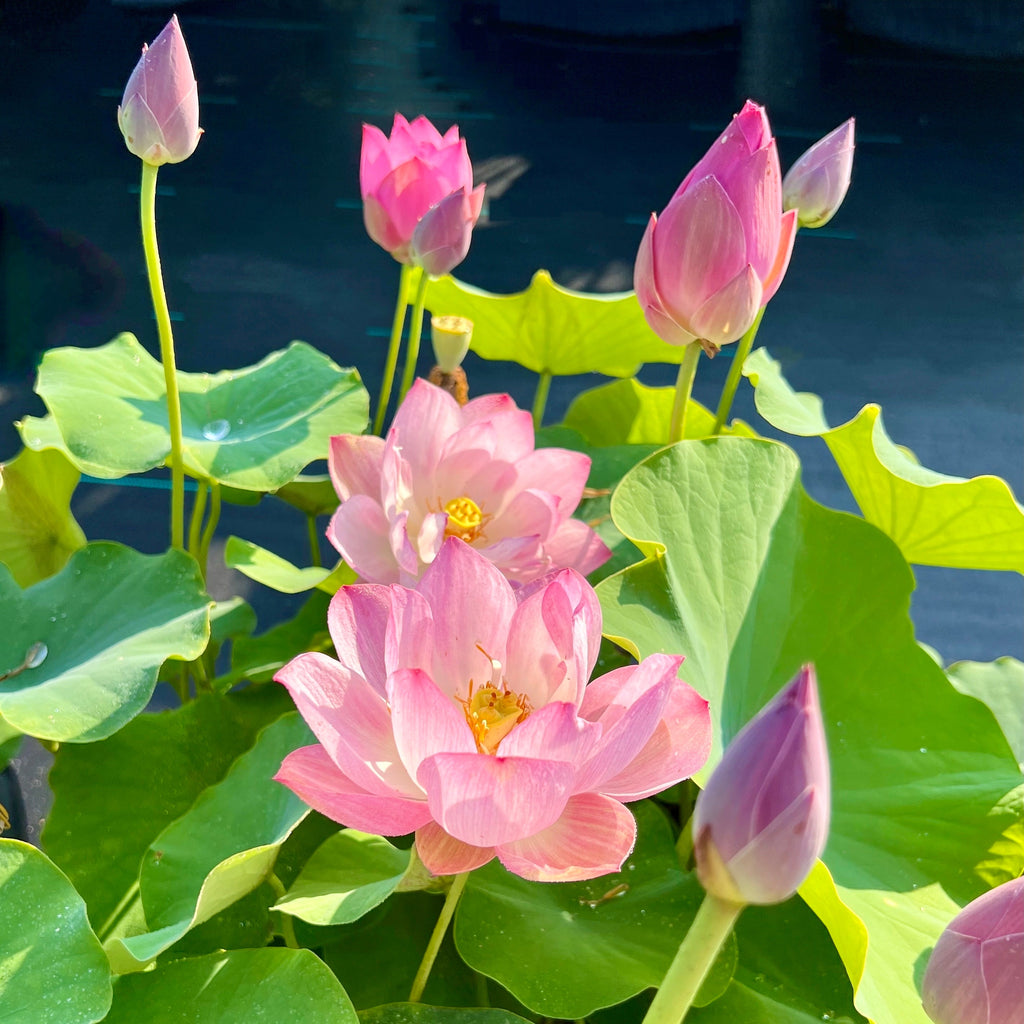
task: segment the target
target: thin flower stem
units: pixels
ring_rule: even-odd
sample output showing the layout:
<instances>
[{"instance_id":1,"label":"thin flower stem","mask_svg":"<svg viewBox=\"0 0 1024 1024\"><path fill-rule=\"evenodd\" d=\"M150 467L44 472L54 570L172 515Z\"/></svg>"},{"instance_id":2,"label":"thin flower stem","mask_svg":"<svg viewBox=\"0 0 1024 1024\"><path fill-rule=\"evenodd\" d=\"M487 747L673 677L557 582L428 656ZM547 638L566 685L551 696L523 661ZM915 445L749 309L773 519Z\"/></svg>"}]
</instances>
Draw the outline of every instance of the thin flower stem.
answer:
<instances>
[{"instance_id":1,"label":"thin flower stem","mask_svg":"<svg viewBox=\"0 0 1024 1024\"><path fill-rule=\"evenodd\" d=\"M707 894L641 1024L681 1024L703 982L743 908L742 904L729 903Z\"/></svg>"},{"instance_id":2,"label":"thin flower stem","mask_svg":"<svg viewBox=\"0 0 1024 1024\"><path fill-rule=\"evenodd\" d=\"M220 484L216 481L210 481L210 509L206 524L202 534L199 555L199 560L204 579L206 578L208 560L210 546L219 521L221 510L221 491Z\"/></svg>"},{"instance_id":3,"label":"thin flower stem","mask_svg":"<svg viewBox=\"0 0 1024 1024\"><path fill-rule=\"evenodd\" d=\"M139 898L140 886L139 880L137 878L128 888L123 896L101 927L95 933L102 943L111 934L118 923L125 915L132 904Z\"/></svg>"},{"instance_id":4,"label":"thin flower stem","mask_svg":"<svg viewBox=\"0 0 1024 1024\"><path fill-rule=\"evenodd\" d=\"M277 911L280 923L280 933L288 948L297 949L302 948L297 940L292 916L282 911ZM278 903L287 894L284 885L276 874L271 871L266 880L275 894L275 898Z\"/></svg>"},{"instance_id":5,"label":"thin flower stem","mask_svg":"<svg viewBox=\"0 0 1024 1024\"><path fill-rule=\"evenodd\" d=\"M316 516L311 514L307 514L307 530L310 547L311 559L311 565L318 567L322 566L322 562L319 539L319 534L317 529Z\"/></svg>"},{"instance_id":6,"label":"thin flower stem","mask_svg":"<svg viewBox=\"0 0 1024 1024\"><path fill-rule=\"evenodd\" d=\"M471 872L465 872L454 877L438 919L413 982L408 1001L417 1004L421 999L443 939Z\"/></svg>"},{"instance_id":7,"label":"thin flower stem","mask_svg":"<svg viewBox=\"0 0 1024 1024\"><path fill-rule=\"evenodd\" d=\"M421 270L412 307L409 337L399 398L400 403L412 385L415 375L423 323L423 314L427 284L429 280L429 276L426 272Z\"/></svg>"},{"instance_id":8,"label":"thin flower stem","mask_svg":"<svg viewBox=\"0 0 1024 1024\"><path fill-rule=\"evenodd\" d=\"M677 377L675 394L671 414L669 434L669 444L675 443L683 438L685 431L686 412L702 347L695 341L686 346Z\"/></svg>"},{"instance_id":9,"label":"thin flower stem","mask_svg":"<svg viewBox=\"0 0 1024 1024\"><path fill-rule=\"evenodd\" d=\"M541 428L552 379L552 374L548 371L544 371L539 376L532 411L534 429L537 430Z\"/></svg>"},{"instance_id":10,"label":"thin flower stem","mask_svg":"<svg viewBox=\"0 0 1024 1024\"><path fill-rule=\"evenodd\" d=\"M171 498L171 545L184 551L184 478L182 426L171 323L162 277L157 240L155 213L156 182L158 167L143 161L140 194L140 219L145 260L158 332L162 365L164 370L171 449L170 453L172 489Z\"/></svg>"},{"instance_id":11,"label":"thin flower stem","mask_svg":"<svg viewBox=\"0 0 1024 1024\"><path fill-rule=\"evenodd\" d=\"M209 486L207 480L201 479L197 483L197 490L193 501L188 534L188 551L198 562L199 556L202 523Z\"/></svg>"},{"instance_id":12,"label":"thin flower stem","mask_svg":"<svg viewBox=\"0 0 1024 1024\"><path fill-rule=\"evenodd\" d=\"M373 431L377 435L381 435L394 380L409 299L409 292L412 278L419 268L403 265L401 269L396 303L390 340Z\"/></svg>"},{"instance_id":13,"label":"thin flower stem","mask_svg":"<svg viewBox=\"0 0 1024 1024\"><path fill-rule=\"evenodd\" d=\"M712 434L717 435L721 433L731 408L742 372L743 366L750 352L761 321L764 313L764 306L758 312L751 326L739 341L719 402Z\"/></svg>"}]
</instances>

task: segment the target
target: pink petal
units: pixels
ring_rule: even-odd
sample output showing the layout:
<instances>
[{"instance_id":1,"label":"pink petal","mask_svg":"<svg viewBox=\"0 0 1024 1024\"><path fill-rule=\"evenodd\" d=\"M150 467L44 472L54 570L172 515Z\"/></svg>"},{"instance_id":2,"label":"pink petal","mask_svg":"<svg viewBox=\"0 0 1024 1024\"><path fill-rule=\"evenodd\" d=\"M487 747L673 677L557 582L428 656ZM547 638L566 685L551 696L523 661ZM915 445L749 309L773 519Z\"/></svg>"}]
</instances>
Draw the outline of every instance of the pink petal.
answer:
<instances>
[{"instance_id":1,"label":"pink petal","mask_svg":"<svg viewBox=\"0 0 1024 1024\"><path fill-rule=\"evenodd\" d=\"M469 200L464 188L459 188L436 203L425 212L414 230L410 245L410 255L415 264L422 267L426 273L436 276L448 274L464 260L469 250L474 220Z\"/></svg>"},{"instance_id":2,"label":"pink petal","mask_svg":"<svg viewBox=\"0 0 1024 1024\"><path fill-rule=\"evenodd\" d=\"M414 578L419 575L419 562L416 549L414 548L408 535L407 526L409 515L409 511L402 511L391 518L388 524L389 545L400 570Z\"/></svg>"},{"instance_id":3,"label":"pink petal","mask_svg":"<svg viewBox=\"0 0 1024 1024\"><path fill-rule=\"evenodd\" d=\"M738 213L746 238L746 261L752 265L759 280L765 280L773 264L778 246L780 220L782 213L781 186L781 171L774 139L769 145L756 152L736 167L728 180L722 183Z\"/></svg>"},{"instance_id":4,"label":"pink petal","mask_svg":"<svg viewBox=\"0 0 1024 1024\"><path fill-rule=\"evenodd\" d=\"M665 342L679 347L683 347L697 340L697 336L675 322L664 309L651 305L645 305L643 309L644 316L651 329Z\"/></svg>"},{"instance_id":5,"label":"pink petal","mask_svg":"<svg viewBox=\"0 0 1024 1024\"><path fill-rule=\"evenodd\" d=\"M390 716L385 700L361 677L323 654L315 652L299 655L278 672L275 679L286 686L297 708L320 742L327 756L358 786L372 794L411 796L420 794L418 787L402 766L395 743Z\"/></svg>"},{"instance_id":6,"label":"pink petal","mask_svg":"<svg viewBox=\"0 0 1024 1024\"><path fill-rule=\"evenodd\" d=\"M432 820L416 831L416 851L423 864L432 874L440 876L459 874L479 867L493 859L495 851L492 847L477 847L463 842L449 835Z\"/></svg>"},{"instance_id":7,"label":"pink petal","mask_svg":"<svg viewBox=\"0 0 1024 1024\"><path fill-rule=\"evenodd\" d=\"M491 658L503 663L506 659L506 637L517 604L511 586L496 567L461 540L451 537L444 543L438 556L423 574L418 589L431 606L435 627L432 677L444 689L450 680L456 686L468 686L470 679L483 684L491 680Z\"/></svg>"},{"instance_id":8,"label":"pink petal","mask_svg":"<svg viewBox=\"0 0 1024 1024\"><path fill-rule=\"evenodd\" d=\"M579 691L587 684L586 664L578 664L575 655L572 606L563 586L552 580L521 603L514 613L509 626L506 671L507 684L516 692L526 694L535 708L542 707L554 700L567 701L577 707Z\"/></svg>"},{"instance_id":9,"label":"pink petal","mask_svg":"<svg viewBox=\"0 0 1024 1024\"><path fill-rule=\"evenodd\" d=\"M654 234L654 263L658 294L668 314L678 323L687 325L694 313L707 299L732 280L747 262L744 226L729 196L715 178L707 177L696 182L682 195L670 202L659 219Z\"/></svg>"},{"instance_id":10,"label":"pink petal","mask_svg":"<svg viewBox=\"0 0 1024 1024\"><path fill-rule=\"evenodd\" d=\"M739 339L751 325L762 303L762 295L760 283L752 267L748 264L734 279L712 296L693 314L691 325L701 339L705 339L720 347Z\"/></svg>"},{"instance_id":11,"label":"pink petal","mask_svg":"<svg viewBox=\"0 0 1024 1024\"><path fill-rule=\"evenodd\" d=\"M425 672L419 669L400 669L388 678L388 692L395 743L403 763L410 776L416 779L422 760L438 753L456 752L476 754L476 744L464 713L452 698L442 692Z\"/></svg>"},{"instance_id":12,"label":"pink petal","mask_svg":"<svg viewBox=\"0 0 1024 1024\"><path fill-rule=\"evenodd\" d=\"M388 211L374 195L366 195L363 200L363 213L364 225L371 239L401 262L408 261L408 238L404 237Z\"/></svg>"},{"instance_id":13,"label":"pink petal","mask_svg":"<svg viewBox=\"0 0 1024 1024\"><path fill-rule=\"evenodd\" d=\"M446 392L422 379L417 379L403 401L395 417L389 436L400 449L401 457L411 468L412 480L421 481L433 473L444 441L460 427L459 407L454 398Z\"/></svg>"},{"instance_id":14,"label":"pink petal","mask_svg":"<svg viewBox=\"0 0 1024 1024\"><path fill-rule=\"evenodd\" d=\"M346 434L331 437L328 458L328 470L335 489L342 502L358 493L367 495L379 502L381 490L381 478L384 443L382 438L366 435L359 436Z\"/></svg>"},{"instance_id":15,"label":"pink petal","mask_svg":"<svg viewBox=\"0 0 1024 1024\"><path fill-rule=\"evenodd\" d=\"M513 413L520 412L511 396L505 393L484 394L470 401L461 409L463 426L469 424L491 419L501 413Z\"/></svg>"},{"instance_id":16,"label":"pink petal","mask_svg":"<svg viewBox=\"0 0 1024 1024\"><path fill-rule=\"evenodd\" d=\"M761 305L765 305L773 296L779 287L788 268L798 227L798 210L794 209L789 211L782 216L779 244L773 265L763 283L763 291Z\"/></svg>"},{"instance_id":17,"label":"pink petal","mask_svg":"<svg viewBox=\"0 0 1024 1024\"><path fill-rule=\"evenodd\" d=\"M636 825L631 813L619 801L593 793L575 795L569 800L561 817L550 827L525 839L501 844L497 851L499 859L508 870L529 880L550 882L585 880L620 870L635 845Z\"/></svg>"},{"instance_id":18,"label":"pink petal","mask_svg":"<svg viewBox=\"0 0 1024 1024\"><path fill-rule=\"evenodd\" d=\"M375 191L380 182L390 169L390 163L387 158L388 139L378 127L363 123L362 128L362 142L360 160L360 186L361 194L364 199Z\"/></svg>"},{"instance_id":19,"label":"pink petal","mask_svg":"<svg viewBox=\"0 0 1024 1024\"><path fill-rule=\"evenodd\" d=\"M404 835L421 827L431 820L429 809L424 801L376 795L364 791L339 770L319 744L298 749L287 756L274 778L288 787L315 810L344 825L377 835Z\"/></svg>"},{"instance_id":20,"label":"pink petal","mask_svg":"<svg viewBox=\"0 0 1024 1024\"><path fill-rule=\"evenodd\" d=\"M590 471L591 459L584 454L560 448L544 448L531 452L516 463L519 487L547 491L558 498L558 513L563 518L570 516L580 502Z\"/></svg>"},{"instance_id":21,"label":"pink petal","mask_svg":"<svg viewBox=\"0 0 1024 1024\"><path fill-rule=\"evenodd\" d=\"M384 698L387 672L384 657L385 639L391 607L391 591L383 585L363 584L340 588L332 599L328 610L327 621L337 657L341 665L363 677Z\"/></svg>"},{"instance_id":22,"label":"pink petal","mask_svg":"<svg viewBox=\"0 0 1024 1024\"><path fill-rule=\"evenodd\" d=\"M430 208L451 191L438 177L427 162L416 156L392 168L375 191L375 197L390 218L398 235L406 245L410 242L417 224Z\"/></svg>"},{"instance_id":23,"label":"pink petal","mask_svg":"<svg viewBox=\"0 0 1024 1024\"><path fill-rule=\"evenodd\" d=\"M393 586L390 590L390 612L382 648L385 665L389 674L403 668L427 668L431 665L434 647L434 627L432 611L424 596L416 591L402 586Z\"/></svg>"},{"instance_id":24,"label":"pink petal","mask_svg":"<svg viewBox=\"0 0 1024 1024\"><path fill-rule=\"evenodd\" d=\"M562 565L575 570L585 576L602 565L611 557L612 553L604 542L590 526L578 519L568 519L561 523L554 533L543 542L544 551L552 565Z\"/></svg>"},{"instance_id":25,"label":"pink petal","mask_svg":"<svg viewBox=\"0 0 1024 1024\"><path fill-rule=\"evenodd\" d=\"M582 763L588 758L600 739L601 733L600 725L579 719L574 703L553 702L535 711L515 727L502 741L499 747L499 754L503 757L517 756L562 761L575 765Z\"/></svg>"},{"instance_id":26,"label":"pink petal","mask_svg":"<svg viewBox=\"0 0 1024 1024\"><path fill-rule=\"evenodd\" d=\"M670 316L658 292L655 279L653 241L657 217L652 213L639 247L634 267L634 288L639 302L649 326L666 343L683 346L697 339L692 334Z\"/></svg>"},{"instance_id":27,"label":"pink petal","mask_svg":"<svg viewBox=\"0 0 1024 1024\"><path fill-rule=\"evenodd\" d=\"M424 516L417 535L415 546L419 561L425 565L430 564L436 557L445 539L445 531L447 524L447 513L432 513Z\"/></svg>"},{"instance_id":28,"label":"pink petal","mask_svg":"<svg viewBox=\"0 0 1024 1024\"><path fill-rule=\"evenodd\" d=\"M523 490L514 496L509 504L495 518L487 527L487 536L495 541L508 537L532 536L542 541L555 530L560 520L558 513L558 502L556 497L544 491L536 490Z\"/></svg>"},{"instance_id":29,"label":"pink petal","mask_svg":"<svg viewBox=\"0 0 1024 1024\"><path fill-rule=\"evenodd\" d=\"M441 753L422 761L417 778L426 791L433 818L446 832L474 846L494 846L530 836L552 825L560 816L566 803L574 774L572 766L562 762L515 757L509 758L478 753Z\"/></svg>"},{"instance_id":30,"label":"pink petal","mask_svg":"<svg viewBox=\"0 0 1024 1024\"><path fill-rule=\"evenodd\" d=\"M399 567L390 546L389 525L380 504L366 495L356 494L338 508L328 525L327 538L353 570L366 582L383 583L397 582L399 576Z\"/></svg>"}]
</instances>

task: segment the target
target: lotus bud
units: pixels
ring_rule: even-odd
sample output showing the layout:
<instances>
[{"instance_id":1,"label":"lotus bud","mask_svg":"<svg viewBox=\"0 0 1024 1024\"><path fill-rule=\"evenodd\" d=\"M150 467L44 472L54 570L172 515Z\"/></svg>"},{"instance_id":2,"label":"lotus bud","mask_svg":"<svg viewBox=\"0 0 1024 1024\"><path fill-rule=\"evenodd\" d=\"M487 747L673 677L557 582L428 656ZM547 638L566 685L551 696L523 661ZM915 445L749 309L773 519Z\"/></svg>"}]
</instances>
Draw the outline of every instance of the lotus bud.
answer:
<instances>
[{"instance_id":1,"label":"lotus bud","mask_svg":"<svg viewBox=\"0 0 1024 1024\"><path fill-rule=\"evenodd\" d=\"M946 927L932 951L922 982L923 1007L930 1018L936 1024L1022 1024L1024 1020L1024 878L1017 878L989 891L968 904Z\"/></svg>"},{"instance_id":2,"label":"lotus bud","mask_svg":"<svg viewBox=\"0 0 1024 1024\"><path fill-rule=\"evenodd\" d=\"M826 844L830 813L830 772L814 668L809 664L734 737L697 800L693 817L694 850L698 877L705 889L717 898L735 904L774 904L790 898L804 881Z\"/></svg>"},{"instance_id":3,"label":"lotus bud","mask_svg":"<svg viewBox=\"0 0 1024 1024\"><path fill-rule=\"evenodd\" d=\"M466 188L460 187L429 208L417 225L412 236L409 249L410 261L432 275L437 276L449 273L465 259L469 249L473 228L480 214L483 196L482 189L467 193Z\"/></svg>"},{"instance_id":4,"label":"lotus bud","mask_svg":"<svg viewBox=\"0 0 1024 1024\"><path fill-rule=\"evenodd\" d=\"M811 146L793 165L783 179L783 207L787 210L797 210L800 227L813 229L824 225L831 219L843 201L850 183L854 151L854 118L850 119Z\"/></svg>"},{"instance_id":5,"label":"lotus bud","mask_svg":"<svg viewBox=\"0 0 1024 1024\"><path fill-rule=\"evenodd\" d=\"M144 161L155 166L183 161L194 152L200 138L198 90L186 45L175 14L150 47L143 45L142 55L128 81L118 113L118 123L130 151Z\"/></svg>"}]
</instances>

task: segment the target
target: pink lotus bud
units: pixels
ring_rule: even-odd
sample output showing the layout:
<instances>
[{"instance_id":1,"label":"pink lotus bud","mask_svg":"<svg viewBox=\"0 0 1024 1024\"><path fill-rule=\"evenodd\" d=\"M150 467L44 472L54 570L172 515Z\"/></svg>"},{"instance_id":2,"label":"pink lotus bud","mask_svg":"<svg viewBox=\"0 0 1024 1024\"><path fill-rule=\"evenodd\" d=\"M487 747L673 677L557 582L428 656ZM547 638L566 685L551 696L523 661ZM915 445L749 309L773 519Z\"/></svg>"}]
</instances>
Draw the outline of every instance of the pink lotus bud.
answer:
<instances>
[{"instance_id":1,"label":"pink lotus bud","mask_svg":"<svg viewBox=\"0 0 1024 1024\"><path fill-rule=\"evenodd\" d=\"M922 982L923 1007L934 1024L1024 1024L1024 878L1017 878L984 894L966 906L946 927L933 949Z\"/></svg>"},{"instance_id":2,"label":"pink lotus bud","mask_svg":"<svg viewBox=\"0 0 1024 1024\"><path fill-rule=\"evenodd\" d=\"M198 90L186 45L175 14L149 48L143 44L142 55L128 81L118 113L118 123L130 151L144 161L155 166L183 161L194 152L200 138Z\"/></svg>"},{"instance_id":3,"label":"pink lotus bud","mask_svg":"<svg viewBox=\"0 0 1024 1024\"><path fill-rule=\"evenodd\" d=\"M360 169L360 186L363 199L364 223L371 238L404 265L417 262L412 253L413 236L422 221L429 220L416 244L418 258L429 273L446 273L460 262L468 250L471 232L481 211L484 185L473 191L473 173L464 138L460 139L458 126L453 126L442 136L423 115L410 123L397 112L390 138L372 125L364 125ZM436 209L446 198L450 202L442 209ZM461 190L461 200L449 198ZM434 271L430 266L444 267Z\"/></svg>"},{"instance_id":4,"label":"pink lotus bud","mask_svg":"<svg viewBox=\"0 0 1024 1024\"><path fill-rule=\"evenodd\" d=\"M784 210L797 210L800 227L820 228L831 219L844 199L850 183L854 151L854 118L850 119L810 147L793 165L784 178L782 188Z\"/></svg>"},{"instance_id":5,"label":"pink lotus bud","mask_svg":"<svg viewBox=\"0 0 1024 1024\"><path fill-rule=\"evenodd\" d=\"M774 904L790 898L805 879L826 844L830 813L829 765L814 668L807 664L795 679L772 699L733 739L698 798L692 821L698 879L709 893L725 901L740 904Z\"/></svg>"},{"instance_id":6,"label":"pink lotus bud","mask_svg":"<svg viewBox=\"0 0 1024 1024\"><path fill-rule=\"evenodd\" d=\"M634 270L634 286L649 325L663 340L681 346L699 340L711 352L740 338L776 291L788 266L797 224L795 212L783 214L781 196L781 173L776 146L763 108L749 101L680 185L660 218L653 213L640 245Z\"/></svg>"},{"instance_id":7,"label":"pink lotus bud","mask_svg":"<svg viewBox=\"0 0 1024 1024\"><path fill-rule=\"evenodd\" d=\"M462 262L468 253L473 227L480 214L483 197L483 186L467 194L465 188L461 187L447 196L428 210L416 226L410 244L410 260L415 265L423 267L426 272L433 275L447 274Z\"/></svg>"}]
</instances>

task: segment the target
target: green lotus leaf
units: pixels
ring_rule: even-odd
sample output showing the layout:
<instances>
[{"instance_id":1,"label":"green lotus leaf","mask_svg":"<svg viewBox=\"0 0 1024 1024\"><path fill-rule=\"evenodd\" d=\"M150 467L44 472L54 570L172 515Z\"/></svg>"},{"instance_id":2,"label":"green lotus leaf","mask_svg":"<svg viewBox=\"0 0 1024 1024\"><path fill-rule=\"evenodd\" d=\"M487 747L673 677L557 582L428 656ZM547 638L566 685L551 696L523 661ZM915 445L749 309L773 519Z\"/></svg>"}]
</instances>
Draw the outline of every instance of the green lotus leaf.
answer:
<instances>
[{"instance_id":1,"label":"green lotus leaf","mask_svg":"<svg viewBox=\"0 0 1024 1024\"><path fill-rule=\"evenodd\" d=\"M915 978L920 961L960 905L986 888L977 868L1020 812L1024 786L1011 752L988 708L954 690L937 664L916 644L908 612L913 575L895 545L880 531L856 517L812 503L799 484L799 462L791 450L775 442L738 438L721 439L683 442L652 455L622 481L611 503L616 526L646 555L644 561L599 584L605 633L643 657L658 650L686 655L682 675L710 701L714 734L712 756L700 777L705 778L730 738L808 661L817 667L832 764L833 825L823 861L800 892L829 930L856 989L856 1007L878 1024L924 1024Z\"/></svg>"},{"instance_id":2,"label":"green lotus leaf","mask_svg":"<svg viewBox=\"0 0 1024 1024\"><path fill-rule=\"evenodd\" d=\"M25 448L14 459L0 467L0 562L6 565L18 586L27 587L59 571L72 553L86 543L85 535L70 511L71 497L81 475L60 452L52 450L37 452Z\"/></svg>"},{"instance_id":3,"label":"green lotus leaf","mask_svg":"<svg viewBox=\"0 0 1024 1024\"><path fill-rule=\"evenodd\" d=\"M368 420L368 396L355 369L343 369L305 343L292 342L287 349L272 353L253 367L213 374L178 373L186 472L241 490L274 491L293 480L306 465L326 456L330 435L362 432ZM132 335L124 334L96 349L59 348L46 352L40 365L37 388L52 416L52 423L28 417L19 427L28 448L58 447L66 451L77 468L96 477L111 478L142 472L167 463L170 447L163 369Z\"/></svg>"},{"instance_id":4,"label":"green lotus leaf","mask_svg":"<svg viewBox=\"0 0 1024 1024\"><path fill-rule=\"evenodd\" d=\"M339 499L328 474L301 474L293 480L275 492L275 496L308 515L316 516L333 514L339 504Z\"/></svg>"},{"instance_id":5,"label":"green lotus leaf","mask_svg":"<svg viewBox=\"0 0 1024 1024\"><path fill-rule=\"evenodd\" d=\"M44 854L26 843L0 838L0 968L0 1018L18 1024L89 1024L104 1019L111 1002L111 976L102 947L89 925L84 902L64 874Z\"/></svg>"},{"instance_id":6,"label":"green lotus leaf","mask_svg":"<svg viewBox=\"0 0 1024 1024\"><path fill-rule=\"evenodd\" d=\"M152 841L143 858L139 886L147 931L140 934L113 936L105 946L114 969L122 974L140 970L185 934L260 885L272 870L280 846L310 810L291 790L272 780L286 754L310 742L313 737L297 712L291 712L264 728L251 749L239 756L222 780L207 788L185 814L170 824Z\"/></svg>"},{"instance_id":7,"label":"green lotus leaf","mask_svg":"<svg viewBox=\"0 0 1024 1024\"><path fill-rule=\"evenodd\" d=\"M393 1003L360 1011L359 1016L360 1024L526 1024L526 1020L507 1010L492 1008L461 1008L430 1006L420 1003Z\"/></svg>"},{"instance_id":8,"label":"green lotus leaf","mask_svg":"<svg viewBox=\"0 0 1024 1024\"><path fill-rule=\"evenodd\" d=\"M153 692L161 664L169 658L194 659L204 650L209 636L209 597L205 594L199 568L191 557L175 549L158 556L146 556L117 543L92 543L74 552L63 569L56 575L21 591L6 568L0 565L0 603L6 628L0 634L0 665L8 677L0 683L0 713L21 732L56 741L89 742L111 735L143 709Z\"/></svg>"},{"instance_id":9,"label":"green lotus leaf","mask_svg":"<svg viewBox=\"0 0 1024 1024\"><path fill-rule=\"evenodd\" d=\"M294 594L317 588L333 595L340 586L356 581L356 574L342 561L335 568L317 566L300 568L282 557L242 538L232 536L227 539L224 551L225 564L261 584L283 593Z\"/></svg>"},{"instance_id":10,"label":"green lotus leaf","mask_svg":"<svg viewBox=\"0 0 1024 1024\"><path fill-rule=\"evenodd\" d=\"M891 440L883 427L881 409L875 404L866 405L856 417L841 426L830 428L823 415L820 397L794 391L782 376L780 365L763 347L750 354L742 370L754 386L757 411L776 428L800 436L821 436L829 447L865 519L881 529L896 542L908 563L960 568L1024 572L1024 509L1015 499L1007 483L993 475L967 479L946 475L921 467L909 453Z\"/></svg>"},{"instance_id":11,"label":"green lotus leaf","mask_svg":"<svg viewBox=\"0 0 1024 1024\"><path fill-rule=\"evenodd\" d=\"M1004 657L990 663L964 661L951 664L946 672L951 682L957 689L978 699L988 706L995 716L1019 764L1024 768L1024 663L1009 657Z\"/></svg>"},{"instance_id":12,"label":"green lotus leaf","mask_svg":"<svg viewBox=\"0 0 1024 1024\"><path fill-rule=\"evenodd\" d=\"M631 377L644 362L679 364L685 349L664 343L647 324L633 292L595 294L573 291L555 283L548 272L542 269L535 274L527 291L505 295L486 292L448 276L431 279L427 286L426 306L434 315L460 315L474 321L471 349L484 359L513 361L535 372L568 375L596 372L615 377Z\"/></svg>"},{"instance_id":13,"label":"green lotus leaf","mask_svg":"<svg viewBox=\"0 0 1024 1024\"><path fill-rule=\"evenodd\" d=\"M157 969L119 978L115 984L113 1004L106 1024L237 1024L244 1021L308 1022L318 1024L357 1024L358 1018L342 987L326 965L313 952L303 949L268 948L226 951L157 965Z\"/></svg>"}]
</instances>

